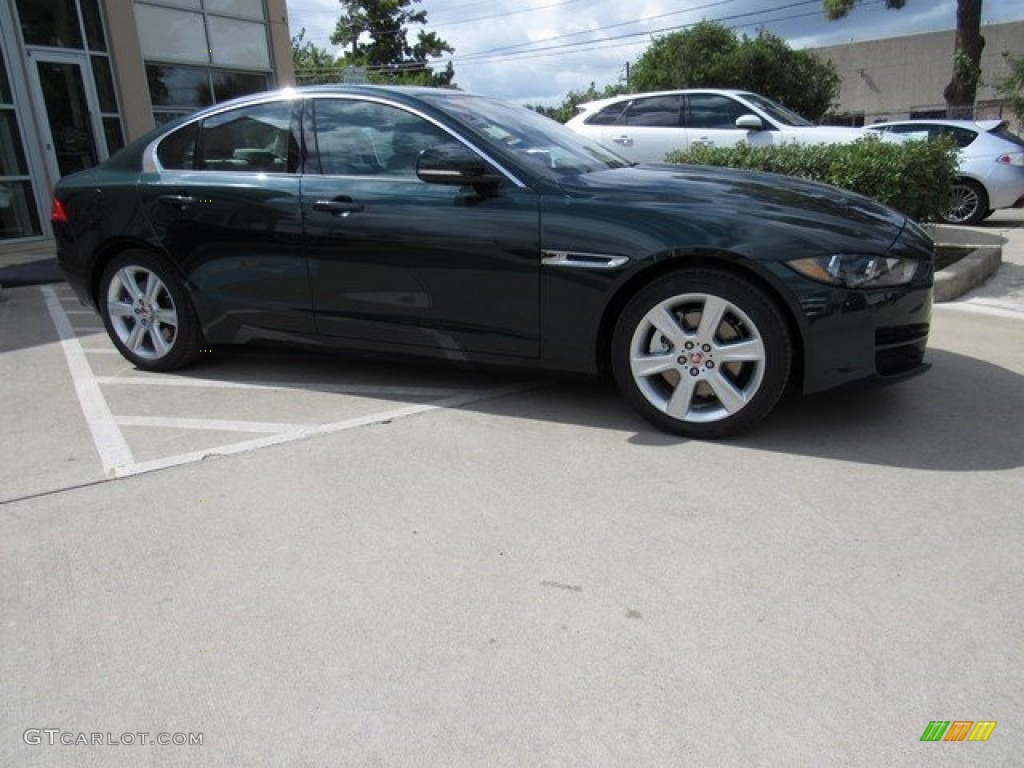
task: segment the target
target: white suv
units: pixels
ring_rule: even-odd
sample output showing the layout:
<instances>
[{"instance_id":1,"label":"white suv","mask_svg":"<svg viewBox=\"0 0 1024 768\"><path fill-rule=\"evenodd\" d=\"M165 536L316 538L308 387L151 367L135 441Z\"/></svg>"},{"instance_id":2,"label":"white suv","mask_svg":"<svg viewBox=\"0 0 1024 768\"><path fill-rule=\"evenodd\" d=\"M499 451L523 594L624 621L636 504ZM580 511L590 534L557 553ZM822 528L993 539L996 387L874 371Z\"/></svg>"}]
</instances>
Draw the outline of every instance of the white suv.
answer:
<instances>
[{"instance_id":1,"label":"white suv","mask_svg":"<svg viewBox=\"0 0 1024 768\"><path fill-rule=\"evenodd\" d=\"M669 152L701 145L728 147L745 141L754 147L791 142L803 144L844 143L852 142L867 135L863 129L842 127L817 126L785 107L757 94L742 91L714 89L696 89L652 93L630 94L579 105L580 113L567 123L567 127L604 145L626 159L636 162L663 162Z\"/></svg>"}]
</instances>

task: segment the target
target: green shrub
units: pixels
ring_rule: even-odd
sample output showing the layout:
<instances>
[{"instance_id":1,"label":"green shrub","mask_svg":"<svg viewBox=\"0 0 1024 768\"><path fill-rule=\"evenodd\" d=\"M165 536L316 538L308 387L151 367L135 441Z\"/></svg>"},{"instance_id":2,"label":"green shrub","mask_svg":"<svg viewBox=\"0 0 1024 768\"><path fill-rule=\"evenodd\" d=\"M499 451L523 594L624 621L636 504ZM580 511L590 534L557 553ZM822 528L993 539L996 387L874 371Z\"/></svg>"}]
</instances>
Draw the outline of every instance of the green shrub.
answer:
<instances>
[{"instance_id":1,"label":"green shrub","mask_svg":"<svg viewBox=\"0 0 1024 768\"><path fill-rule=\"evenodd\" d=\"M884 142L871 135L851 144L798 145L793 143L766 147L752 147L745 143L730 148L700 147L669 153L668 162L750 169L799 177L844 188L875 199L898 210L919 221L935 220L950 207L951 191L957 169L956 146L947 138L902 143Z\"/></svg>"}]
</instances>

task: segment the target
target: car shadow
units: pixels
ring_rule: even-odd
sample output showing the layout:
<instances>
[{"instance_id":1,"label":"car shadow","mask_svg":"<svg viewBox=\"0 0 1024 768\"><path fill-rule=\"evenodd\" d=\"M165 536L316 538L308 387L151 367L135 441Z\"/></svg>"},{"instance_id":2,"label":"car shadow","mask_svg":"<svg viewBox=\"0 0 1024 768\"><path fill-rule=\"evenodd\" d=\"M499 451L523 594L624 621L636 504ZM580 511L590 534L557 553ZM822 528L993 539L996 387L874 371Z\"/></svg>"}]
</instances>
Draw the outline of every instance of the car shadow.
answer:
<instances>
[{"instance_id":1,"label":"car shadow","mask_svg":"<svg viewBox=\"0 0 1024 768\"><path fill-rule=\"evenodd\" d=\"M1024 466L1024 409L1019 407L1024 381L1022 375L978 359L942 350L930 350L927 357L934 367L926 374L901 383L835 391L809 396L787 395L768 418L751 432L726 442L744 449L813 457L863 464L948 472L996 471ZM347 387L368 387L375 399L409 402L408 397L391 389L405 387L434 387L470 391L523 386L522 393L457 406L458 410L620 432L630 444L654 448L676 446L686 440L651 427L627 405L609 378L539 375L535 373L503 373L471 367L464 371L430 361L383 361L356 356L259 347L229 348L181 372L162 375L316 391L345 393Z\"/></svg>"},{"instance_id":2,"label":"car shadow","mask_svg":"<svg viewBox=\"0 0 1024 768\"><path fill-rule=\"evenodd\" d=\"M934 350L928 354L934 368L926 374L898 384L874 386L808 396L787 395L768 418L749 433L725 442L749 450L798 455L862 464L946 472L998 471L1024 466L1024 411L1019 405L1024 387L1024 377L1011 371L956 353ZM650 427L625 404L609 381L561 382L525 397L472 404L469 409L508 416L547 420L632 433L627 439L633 445L656 448L676 446L683 440Z\"/></svg>"}]
</instances>

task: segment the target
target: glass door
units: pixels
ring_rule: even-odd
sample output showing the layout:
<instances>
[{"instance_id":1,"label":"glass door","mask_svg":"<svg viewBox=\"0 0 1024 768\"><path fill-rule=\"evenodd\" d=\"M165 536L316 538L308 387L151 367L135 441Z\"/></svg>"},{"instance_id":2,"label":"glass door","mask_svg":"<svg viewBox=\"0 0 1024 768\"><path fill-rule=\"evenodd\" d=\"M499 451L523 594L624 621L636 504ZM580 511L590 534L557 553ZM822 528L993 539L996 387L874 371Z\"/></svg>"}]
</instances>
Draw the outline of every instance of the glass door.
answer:
<instances>
[{"instance_id":1,"label":"glass door","mask_svg":"<svg viewBox=\"0 0 1024 768\"><path fill-rule=\"evenodd\" d=\"M37 111L44 133L44 148L53 181L63 176L94 166L105 157L105 146L102 140L102 125L99 118L100 112L91 79L86 68L87 58L74 54L33 54Z\"/></svg>"}]
</instances>

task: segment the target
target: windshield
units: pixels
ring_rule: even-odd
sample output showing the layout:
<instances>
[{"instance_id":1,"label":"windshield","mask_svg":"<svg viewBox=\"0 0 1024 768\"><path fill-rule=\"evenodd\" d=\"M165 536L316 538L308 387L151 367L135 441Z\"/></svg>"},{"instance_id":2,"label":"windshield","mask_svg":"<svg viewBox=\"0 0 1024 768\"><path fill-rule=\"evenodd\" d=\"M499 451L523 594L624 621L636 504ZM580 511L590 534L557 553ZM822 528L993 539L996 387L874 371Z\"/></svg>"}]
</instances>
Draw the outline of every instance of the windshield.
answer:
<instances>
[{"instance_id":1,"label":"windshield","mask_svg":"<svg viewBox=\"0 0 1024 768\"><path fill-rule=\"evenodd\" d=\"M795 112L773 101L753 93L742 93L740 96L766 113L774 120L782 125L798 127L813 127L814 123L807 120Z\"/></svg>"},{"instance_id":2,"label":"windshield","mask_svg":"<svg viewBox=\"0 0 1024 768\"><path fill-rule=\"evenodd\" d=\"M503 155L510 156L539 175L554 179L627 166L631 164L594 142L578 135L555 121L531 110L488 98L448 91L423 96L424 100L442 110L454 120L488 141L491 146Z\"/></svg>"}]
</instances>

